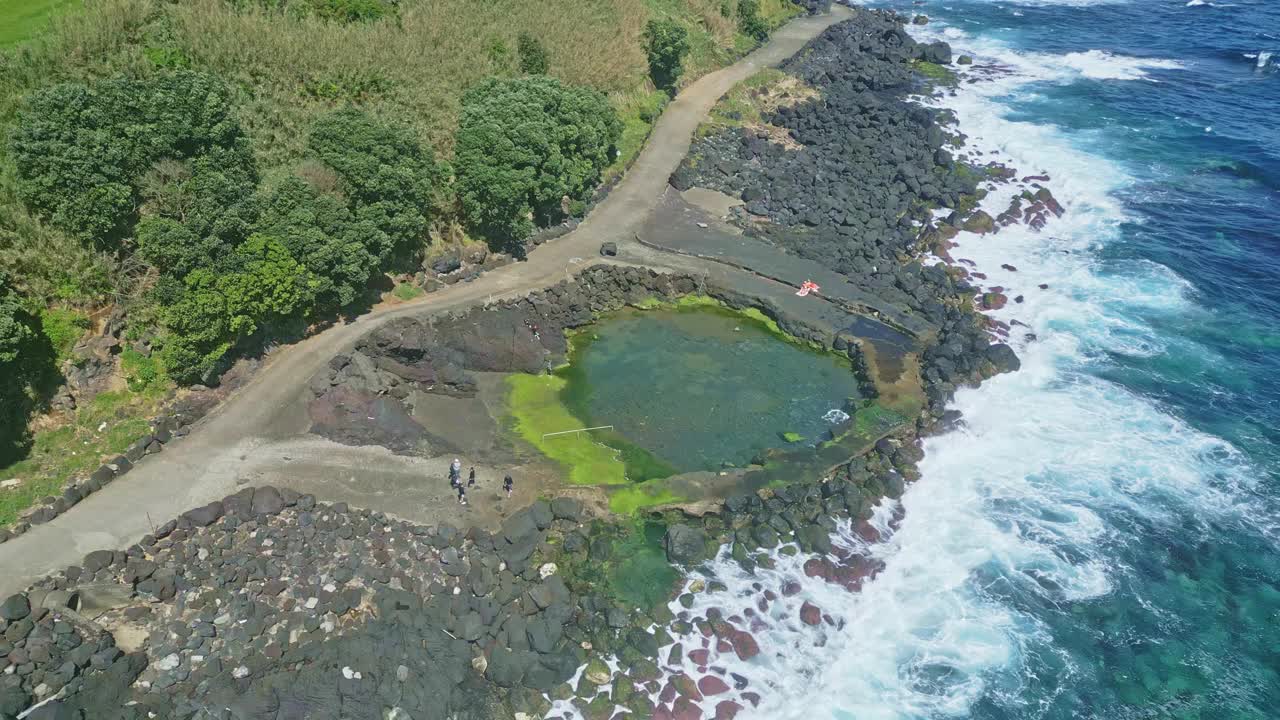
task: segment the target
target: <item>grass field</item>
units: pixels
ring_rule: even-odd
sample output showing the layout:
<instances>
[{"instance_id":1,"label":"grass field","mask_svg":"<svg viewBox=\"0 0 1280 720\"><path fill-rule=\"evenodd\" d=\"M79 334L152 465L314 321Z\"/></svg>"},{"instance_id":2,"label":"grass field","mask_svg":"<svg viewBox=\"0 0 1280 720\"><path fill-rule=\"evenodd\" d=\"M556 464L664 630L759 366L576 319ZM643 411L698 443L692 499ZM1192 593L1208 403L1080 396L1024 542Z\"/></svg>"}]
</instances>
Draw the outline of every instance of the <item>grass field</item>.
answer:
<instances>
[{"instance_id":1,"label":"grass field","mask_svg":"<svg viewBox=\"0 0 1280 720\"><path fill-rule=\"evenodd\" d=\"M32 38L47 26L49 20L55 13L78 4L79 0L0 0L0 49Z\"/></svg>"}]
</instances>

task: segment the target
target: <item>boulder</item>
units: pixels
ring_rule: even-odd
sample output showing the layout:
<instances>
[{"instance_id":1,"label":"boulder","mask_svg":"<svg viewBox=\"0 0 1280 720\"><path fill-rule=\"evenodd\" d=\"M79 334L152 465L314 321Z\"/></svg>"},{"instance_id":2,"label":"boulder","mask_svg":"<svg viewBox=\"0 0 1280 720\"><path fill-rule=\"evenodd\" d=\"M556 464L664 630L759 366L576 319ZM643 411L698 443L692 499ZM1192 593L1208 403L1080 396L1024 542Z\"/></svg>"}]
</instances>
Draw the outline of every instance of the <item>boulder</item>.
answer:
<instances>
[{"instance_id":1,"label":"boulder","mask_svg":"<svg viewBox=\"0 0 1280 720\"><path fill-rule=\"evenodd\" d=\"M204 506L187 511L182 517L196 527L206 527L212 524L222 517L224 513L223 503L215 501ZM157 537L163 538L173 530L167 525L162 530L168 529L163 534L157 532Z\"/></svg>"},{"instance_id":2,"label":"boulder","mask_svg":"<svg viewBox=\"0 0 1280 720\"><path fill-rule=\"evenodd\" d=\"M20 620L27 617L30 613L30 604L26 595L20 594L15 594L7 598L0 606L0 619L10 622Z\"/></svg>"},{"instance_id":3,"label":"boulder","mask_svg":"<svg viewBox=\"0 0 1280 720\"><path fill-rule=\"evenodd\" d=\"M706 539L705 532L700 528L682 524L676 524L669 527L664 540L667 557L669 561L686 565L695 565L707 559Z\"/></svg>"},{"instance_id":4,"label":"boulder","mask_svg":"<svg viewBox=\"0 0 1280 720\"><path fill-rule=\"evenodd\" d=\"M556 519L574 521L580 518L582 510L582 502L574 498L564 497L557 497L552 500L550 505L553 515Z\"/></svg>"},{"instance_id":5,"label":"boulder","mask_svg":"<svg viewBox=\"0 0 1280 720\"><path fill-rule=\"evenodd\" d=\"M276 515L285 507L285 503L280 493L276 488L269 486L256 488L253 494L251 505L251 512L255 515Z\"/></svg>"},{"instance_id":6,"label":"boulder","mask_svg":"<svg viewBox=\"0 0 1280 720\"><path fill-rule=\"evenodd\" d=\"M800 614L800 619L805 625L815 626L820 624L822 620L820 608L807 601L802 603Z\"/></svg>"},{"instance_id":7,"label":"boulder","mask_svg":"<svg viewBox=\"0 0 1280 720\"><path fill-rule=\"evenodd\" d=\"M985 359L993 365L998 373L1014 372L1020 369L1020 361L1013 349L1006 344L998 343L989 346L984 352Z\"/></svg>"}]
</instances>

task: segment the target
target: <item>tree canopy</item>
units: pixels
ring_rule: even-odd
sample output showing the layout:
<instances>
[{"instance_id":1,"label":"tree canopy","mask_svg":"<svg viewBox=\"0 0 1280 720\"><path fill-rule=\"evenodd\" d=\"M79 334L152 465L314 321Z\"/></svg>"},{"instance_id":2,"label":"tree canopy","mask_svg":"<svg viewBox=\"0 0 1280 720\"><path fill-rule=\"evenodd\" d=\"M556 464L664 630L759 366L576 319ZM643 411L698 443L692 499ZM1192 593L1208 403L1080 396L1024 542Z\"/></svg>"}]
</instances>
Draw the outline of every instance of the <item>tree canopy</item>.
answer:
<instances>
[{"instance_id":1,"label":"tree canopy","mask_svg":"<svg viewBox=\"0 0 1280 720\"><path fill-rule=\"evenodd\" d=\"M658 88L673 92L683 70L683 62L690 49L687 30L679 23L670 19L659 20L651 19L646 25L644 33L645 45L651 77Z\"/></svg>"},{"instance_id":2,"label":"tree canopy","mask_svg":"<svg viewBox=\"0 0 1280 720\"><path fill-rule=\"evenodd\" d=\"M455 165L459 198L469 226L499 248L513 249L538 226L563 218L562 198L585 201L612 158L622 129L616 114L603 95L588 88L565 85L544 75L512 79L488 79L464 95L462 115L457 136Z\"/></svg>"},{"instance_id":3,"label":"tree canopy","mask_svg":"<svg viewBox=\"0 0 1280 720\"><path fill-rule=\"evenodd\" d=\"M180 70L145 79L115 78L88 85L67 82L35 93L21 113L9 146L18 175L17 192L28 207L61 229L85 239L105 243L119 239L133 228L140 201L141 180L154 163L163 159L192 160L216 152L216 165L224 171L253 178L257 175L249 145L232 110L230 91L222 82L206 74Z\"/></svg>"}]
</instances>

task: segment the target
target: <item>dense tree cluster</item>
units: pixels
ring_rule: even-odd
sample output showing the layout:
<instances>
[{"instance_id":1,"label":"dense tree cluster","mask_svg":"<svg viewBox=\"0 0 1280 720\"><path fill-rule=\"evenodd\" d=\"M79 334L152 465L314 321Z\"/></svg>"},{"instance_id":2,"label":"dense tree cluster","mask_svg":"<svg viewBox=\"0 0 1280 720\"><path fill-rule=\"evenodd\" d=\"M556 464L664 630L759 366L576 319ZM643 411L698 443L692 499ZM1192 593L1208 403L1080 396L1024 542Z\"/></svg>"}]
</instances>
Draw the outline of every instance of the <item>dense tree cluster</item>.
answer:
<instances>
[{"instance_id":1,"label":"dense tree cluster","mask_svg":"<svg viewBox=\"0 0 1280 720\"><path fill-rule=\"evenodd\" d=\"M661 89L673 92L683 70L683 62L690 48L687 30L675 20L650 20L645 26L644 37L650 75L655 85Z\"/></svg>"},{"instance_id":2,"label":"dense tree cluster","mask_svg":"<svg viewBox=\"0 0 1280 720\"><path fill-rule=\"evenodd\" d=\"M366 298L371 278L423 249L433 222L457 220L496 248L520 254L530 233L580 211L616 155L623 124L602 93L547 77L550 57L542 40L525 31L516 36L520 78L489 77L466 91L454 141L454 166L439 163L414 130L381 120L356 106L337 109L311 119L287 164L262 171L234 103L241 89L183 62L154 62L151 70L40 88L21 98L7 141L13 171L5 181L24 206L22 237L56 236L85 251L83 256L59 250L80 265L99 257L129 271L130 290L143 301L140 317L159 324L156 340L162 367L183 382L209 381L237 353L354 306ZM689 29L676 18L650 20L643 33L650 73L657 87L674 92L691 45ZM372 22L397 10L393 0L229 0L233 3L341 22ZM0 364L12 363L34 326L7 284L0 291ZM740 28L758 38L765 33L756 0L738 1ZM19 225L7 222L0 235L16 238Z\"/></svg>"},{"instance_id":3,"label":"dense tree cluster","mask_svg":"<svg viewBox=\"0 0 1280 720\"><path fill-rule=\"evenodd\" d=\"M35 95L12 141L23 199L53 223L92 242L117 246L136 244L137 256L155 269L158 280L152 292L165 330L160 357L171 374L182 381L206 380L221 367L229 351L284 323L343 309L358 300L371 275L381 271L396 252L413 249L425 235L448 175L409 130L379 122L354 108L337 111L317 121L309 141L309 179L293 173L269 187L260 185L255 162L221 83L204 74L180 71L145 80L108 80L92 85L61 85Z\"/></svg>"},{"instance_id":4,"label":"dense tree cluster","mask_svg":"<svg viewBox=\"0 0 1280 720\"><path fill-rule=\"evenodd\" d=\"M153 164L163 159L196 162L206 158L209 165L222 171L253 176L253 162L249 145L233 112L228 87L209 75L180 70L143 80L122 78L100 81L91 86L75 83L61 84L36 93L20 116L10 149L20 178L16 189L26 204L61 229L98 243L115 243L130 232L136 219L142 179Z\"/></svg>"},{"instance_id":5,"label":"dense tree cluster","mask_svg":"<svg viewBox=\"0 0 1280 720\"><path fill-rule=\"evenodd\" d=\"M466 93L457 138L455 163L458 195L469 227L498 246L514 249L538 226L559 220L565 213L563 200L586 201L612 157L623 126L604 96L592 89L566 85L547 76L535 76L513 79L489 79Z\"/></svg>"}]
</instances>

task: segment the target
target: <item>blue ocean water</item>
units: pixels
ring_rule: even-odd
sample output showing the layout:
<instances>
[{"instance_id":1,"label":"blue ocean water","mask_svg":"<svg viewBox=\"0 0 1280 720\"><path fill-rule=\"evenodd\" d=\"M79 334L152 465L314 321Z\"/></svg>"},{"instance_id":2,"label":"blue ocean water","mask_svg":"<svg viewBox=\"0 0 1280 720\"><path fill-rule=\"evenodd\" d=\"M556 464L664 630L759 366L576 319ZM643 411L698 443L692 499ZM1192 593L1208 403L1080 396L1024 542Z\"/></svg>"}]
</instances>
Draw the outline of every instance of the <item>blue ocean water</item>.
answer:
<instances>
[{"instance_id":1,"label":"blue ocean water","mask_svg":"<svg viewBox=\"0 0 1280 720\"><path fill-rule=\"evenodd\" d=\"M986 237L961 235L953 255L974 260L989 282L1025 299L994 313L1013 327L1023 369L957 395L967 426L927 442L921 478L902 499L905 518L894 536L868 549L886 563L884 572L855 596L805 578L798 565L780 561L777 580L801 579L800 595L845 621L839 632L788 626L762 631L764 646L790 648L748 669L766 699L749 717L857 720L958 717L1000 720L1088 718L1257 719L1280 717L1280 72L1280 2L1084 2L956 0L882 5L932 18L911 31L923 39L943 38L975 58L956 92L933 103L954 110L975 159L1004 161L1025 175L1042 174L1067 211L1039 232L1018 225ZM994 189L986 202L998 213L1014 190Z\"/></svg>"}]
</instances>

